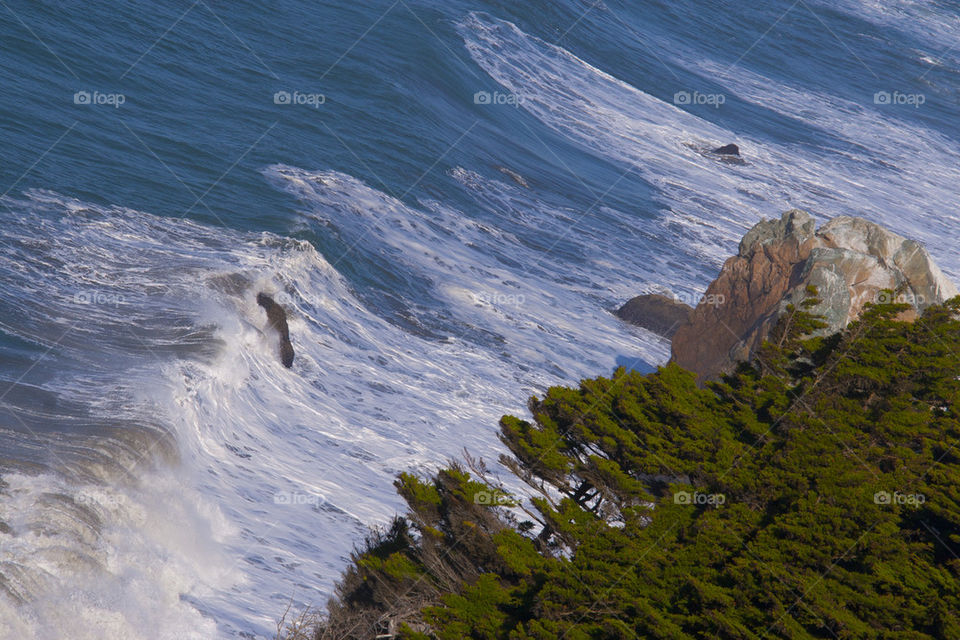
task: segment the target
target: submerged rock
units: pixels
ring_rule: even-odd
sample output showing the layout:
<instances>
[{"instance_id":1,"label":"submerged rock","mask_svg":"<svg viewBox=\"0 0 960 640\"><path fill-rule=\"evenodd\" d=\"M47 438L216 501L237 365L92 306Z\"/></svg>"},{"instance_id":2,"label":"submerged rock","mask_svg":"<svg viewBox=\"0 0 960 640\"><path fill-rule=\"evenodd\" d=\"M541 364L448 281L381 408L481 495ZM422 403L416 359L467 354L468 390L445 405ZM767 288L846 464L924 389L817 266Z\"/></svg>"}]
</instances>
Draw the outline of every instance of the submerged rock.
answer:
<instances>
[{"instance_id":1,"label":"submerged rock","mask_svg":"<svg viewBox=\"0 0 960 640\"><path fill-rule=\"evenodd\" d=\"M718 276L708 288L703 300L674 334L672 345L672 360L695 372L701 380L713 378L732 369L733 364L752 356L789 304L799 305L805 297L808 284L817 287L821 303L809 311L824 316L828 326L818 331L818 335L829 335L842 329L859 314L867 302L883 302L880 291L888 289L898 292L896 301L908 303L913 307L901 317L911 320L926 308L957 295L957 289L942 273L922 246L864 219L844 216L833 219L818 230L812 217L803 211L791 210L777 220L764 220L753 227L742 239L737 255L727 260Z\"/></svg>"},{"instance_id":2,"label":"submerged rock","mask_svg":"<svg viewBox=\"0 0 960 640\"><path fill-rule=\"evenodd\" d=\"M731 143L720 147L713 150L713 153L720 155L736 156L739 157L740 153L739 147L735 144Z\"/></svg>"},{"instance_id":3,"label":"submerged rock","mask_svg":"<svg viewBox=\"0 0 960 640\"><path fill-rule=\"evenodd\" d=\"M634 297L616 311L616 315L625 321L649 330L663 337L671 338L679 327L688 321L693 308L666 296L655 294L648 294Z\"/></svg>"},{"instance_id":4,"label":"submerged rock","mask_svg":"<svg viewBox=\"0 0 960 640\"><path fill-rule=\"evenodd\" d=\"M525 178L517 172L510 169L506 167L500 166L495 167L502 173L510 178L517 184L525 188L530 189L529 184Z\"/></svg>"}]
</instances>

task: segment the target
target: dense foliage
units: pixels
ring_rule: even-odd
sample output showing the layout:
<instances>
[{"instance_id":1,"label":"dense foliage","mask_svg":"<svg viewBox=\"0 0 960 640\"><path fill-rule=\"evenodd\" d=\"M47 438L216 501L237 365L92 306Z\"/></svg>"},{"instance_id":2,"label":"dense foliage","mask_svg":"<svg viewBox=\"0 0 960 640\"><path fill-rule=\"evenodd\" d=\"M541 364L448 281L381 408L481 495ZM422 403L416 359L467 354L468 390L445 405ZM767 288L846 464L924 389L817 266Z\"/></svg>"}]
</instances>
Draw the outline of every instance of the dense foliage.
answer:
<instances>
[{"instance_id":1,"label":"dense foliage","mask_svg":"<svg viewBox=\"0 0 960 640\"><path fill-rule=\"evenodd\" d=\"M611 379L584 380L577 389L557 387L529 403L532 421L506 416L500 422L500 437L512 455L502 460L534 496L513 502L477 460L450 467L429 480L402 474L396 484L410 511L358 551L315 638L570 638L960 638L960 330L960 297L910 323L897 320L907 305L872 305L839 336L805 338L822 325L804 309L792 309L755 358L721 381L699 388L692 374L670 364L647 376L619 369Z\"/></svg>"}]
</instances>

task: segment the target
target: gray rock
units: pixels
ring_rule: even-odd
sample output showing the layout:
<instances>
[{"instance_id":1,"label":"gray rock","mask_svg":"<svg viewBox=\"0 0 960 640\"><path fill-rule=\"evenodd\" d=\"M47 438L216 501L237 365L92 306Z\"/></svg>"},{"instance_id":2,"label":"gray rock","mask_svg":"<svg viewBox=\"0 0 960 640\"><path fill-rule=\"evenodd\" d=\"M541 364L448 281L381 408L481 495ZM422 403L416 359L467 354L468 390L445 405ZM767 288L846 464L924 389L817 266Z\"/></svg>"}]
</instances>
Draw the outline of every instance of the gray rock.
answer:
<instances>
[{"instance_id":1,"label":"gray rock","mask_svg":"<svg viewBox=\"0 0 960 640\"><path fill-rule=\"evenodd\" d=\"M784 213L779 220L762 220L749 230L739 244L738 252L739 256L750 259L754 252L765 245L774 244L782 244L789 239L794 241L798 244L802 244L815 235L816 225L815 220L806 212L794 209Z\"/></svg>"},{"instance_id":2,"label":"gray rock","mask_svg":"<svg viewBox=\"0 0 960 640\"><path fill-rule=\"evenodd\" d=\"M880 293L887 288L898 293L896 301L910 304L912 308L900 316L906 320L915 319L925 309L957 295L957 289L943 274L921 245L862 218L837 217L816 231L814 218L802 211L794 210L786 213L778 220L763 220L749 230L740 243L738 254L726 261L718 277L708 288L703 300L674 334L672 346L673 359L681 365L696 372L701 380L712 378L731 369L736 362L752 356L790 304L797 306L805 299L808 284L817 287L821 302L810 311L823 316L828 326L817 333L827 336L841 330L857 317L867 303L884 301Z\"/></svg>"},{"instance_id":3,"label":"gray rock","mask_svg":"<svg viewBox=\"0 0 960 640\"><path fill-rule=\"evenodd\" d=\"M679 327L689 321L693 308L663 295L655 294L645 294L631 299L616 311L616 315L625 321L649 330L663 337L671 338Z\"/></svg>"}]
</instances>

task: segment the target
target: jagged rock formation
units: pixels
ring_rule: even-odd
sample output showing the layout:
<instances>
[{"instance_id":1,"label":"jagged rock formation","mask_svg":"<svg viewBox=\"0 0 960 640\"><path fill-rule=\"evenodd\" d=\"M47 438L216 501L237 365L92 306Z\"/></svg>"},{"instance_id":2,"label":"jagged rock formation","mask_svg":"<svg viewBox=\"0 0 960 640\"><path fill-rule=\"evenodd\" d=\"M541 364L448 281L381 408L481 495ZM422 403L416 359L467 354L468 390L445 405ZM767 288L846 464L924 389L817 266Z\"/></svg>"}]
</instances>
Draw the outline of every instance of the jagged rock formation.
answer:
<instances>
[{"instance_id":1,"label":"jagged rock formation","mask_svg":"<svg viewBox=\"0 0 960 640\"><path fill-rule=\"evenodd\" d=\"M904 314L904 319L912 319L925 308L957 295L957 289L942 273L922 246L864 219L844 216L833 219L818 230L813 218L803 211L791 210L777 220L765 220L754 226L741 241L738 254L728 259L688 321L677 329L672 342L672 357L678 364L697 373L701 380L709 379L731 369L734 363L751 357L790 303L797 305L805 298L807 285L817 286L821 303L810 311L825 316L828 326L818 332L825 336L839 331L858 315L866 303L880 301L881 290L890 289L896 292L897 300L911 304L913 309Z\"/></svg>"},{"instance_id":2,"label":"jagged rock formation","mask_svg":"<svg viewBox=\"0 0 960 640\"><path fill-rule=\"evenodd\" d=\"M689 321L693 308L663 295L657 294L645 294L633 298L626 303L616 311L616 315L626 322L640 326L666 338L671 338L681 325Z\"/></svg>"}]
</instances>

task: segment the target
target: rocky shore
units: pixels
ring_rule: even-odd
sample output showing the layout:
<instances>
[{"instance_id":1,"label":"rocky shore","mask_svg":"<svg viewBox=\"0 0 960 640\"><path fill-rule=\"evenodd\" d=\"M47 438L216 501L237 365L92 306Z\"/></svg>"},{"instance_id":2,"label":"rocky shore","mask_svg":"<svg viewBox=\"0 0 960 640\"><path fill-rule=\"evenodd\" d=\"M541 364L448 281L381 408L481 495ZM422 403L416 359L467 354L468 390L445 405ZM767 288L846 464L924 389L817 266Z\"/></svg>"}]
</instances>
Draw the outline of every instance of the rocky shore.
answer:
<instances>
[{"instance_id":1,"label":"rocky shore","mask_svg":"<svg viewBox=\"0 0 960 640\"><path fill-rule=\"evenodd\" d=\"M758 222L741 240L738 253L727 260L695 309L660 295L637 296L616 312L622 318L672 340L672 361L696 373L701 382L731 370L735 363L750 358L791 304L796 307L808 294L808 287L815 286L820 303L808 311L823 316L828 325L817 332L820 336L837 333L858 317L867 303L884 302L891 290L896 301L911 305L901 319L913 320L925 309L957 295L957 288L943 275L924 247L863 218L837 217L817 229L814 218L801 210L790 210L777 219Z\"/></svg>"}]
</instances>

